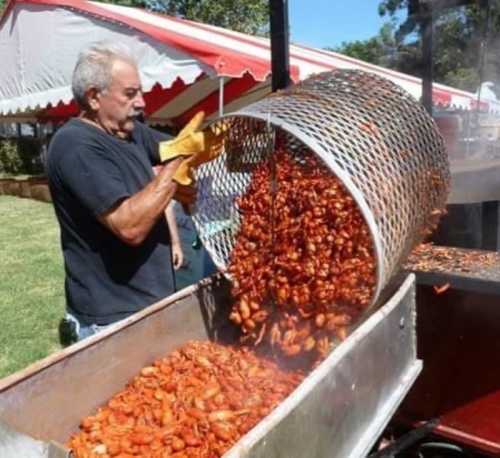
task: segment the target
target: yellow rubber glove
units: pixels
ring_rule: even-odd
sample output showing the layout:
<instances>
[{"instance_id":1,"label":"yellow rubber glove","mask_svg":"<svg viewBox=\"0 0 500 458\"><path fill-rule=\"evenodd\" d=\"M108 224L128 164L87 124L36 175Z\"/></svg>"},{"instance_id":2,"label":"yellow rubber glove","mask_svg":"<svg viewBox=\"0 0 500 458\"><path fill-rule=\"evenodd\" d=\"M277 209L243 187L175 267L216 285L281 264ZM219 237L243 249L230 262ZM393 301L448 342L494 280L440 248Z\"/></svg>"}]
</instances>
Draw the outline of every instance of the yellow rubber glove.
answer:
<instances>
[{"instance_id":1,"label":"yellow rubber glove","mask_svg":"<svg viewBox=\"0 0 500 458\"><path fill-rule=\"evenodd\" d=\"M203 150L188 157L181 163L174 174L173 179L181 185L188 186L192 184L194 180L194 171L202 164L214 160L219 156L223 149L223 134L216 135L213 129L209 128L204 131L203 130L205 147Z\"/></svg>"},{"instance_id":2,"label":"yellow rubber glove","mask_svg":"<svg viewBox=\"0 0 500 458\"><path fill-rule=\"evenodd\" d=\"M186 159L179 166L173 177L174 180L181 185L188 186L192 184L194 180L194 170L200 165L216 158L222 152L224 136L223 134L228 128L227 123L220 126L212 126L202 131L198 130L203 120L204 115L203 112L198 112L174 140L160 143L160 157L162 161L169 160L179 156L186 156Z\"/></svg>"},{"instance_id":3,"label":"yellow rubber glove","mask_svg":"<svg viewBox=\"0 0 500 458\"><path fill-rule=\"evenodd\" d=\"M204 148L203 135L199 130L204 118L204 112L202 111L196 114L174 139L162 142L160 142L159 149L159 153L161 162L168 161L180 156L190 156L200 151Z\"/></svg>"}]
</instances>

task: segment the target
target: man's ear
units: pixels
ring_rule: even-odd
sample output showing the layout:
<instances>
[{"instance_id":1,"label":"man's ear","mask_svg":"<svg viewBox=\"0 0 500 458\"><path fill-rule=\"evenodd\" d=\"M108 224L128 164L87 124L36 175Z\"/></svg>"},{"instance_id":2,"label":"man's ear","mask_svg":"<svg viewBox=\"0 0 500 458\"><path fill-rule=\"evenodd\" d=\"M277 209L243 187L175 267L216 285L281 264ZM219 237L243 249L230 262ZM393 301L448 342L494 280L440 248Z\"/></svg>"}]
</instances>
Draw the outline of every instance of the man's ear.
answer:
<instances>
[{"instance_id":1,"label":"man's ear","mask_svg":"<svg viewBox=\"0 0 500 458\"><path fill-rule=\"evenodd\" d=\"M98 111L100 106L100 93L97 89L92 87L87 90L85 94L86 94L86 97L89 108L93 111Z\"/></svg>"}]
</instances>

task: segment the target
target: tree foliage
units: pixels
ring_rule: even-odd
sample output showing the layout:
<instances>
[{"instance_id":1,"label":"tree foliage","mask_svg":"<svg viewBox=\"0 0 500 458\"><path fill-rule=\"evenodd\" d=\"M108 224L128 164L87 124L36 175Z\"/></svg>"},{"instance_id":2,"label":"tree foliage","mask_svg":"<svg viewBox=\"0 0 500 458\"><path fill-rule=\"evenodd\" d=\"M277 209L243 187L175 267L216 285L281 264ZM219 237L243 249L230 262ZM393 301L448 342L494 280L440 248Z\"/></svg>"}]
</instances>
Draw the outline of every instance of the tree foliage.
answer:
<instances>
[{"instance_id":1,"label":"tree foliage","mask_svg":"<svg viewBox=\"0 0 500 458\"><path fill-rule=\"evenodd\" d=\"M398 10L409 7L410 0L382 0L378 8L379 15L382 16L388 15L393 16Z\"/></svg>"},{"instance_id":2,"label":"tree foliage","mask_svg":"<svg viewBox=\"0 0 500 458\"><path fill-rule=\"evenodd\" d=\"M475 91L481 81L492 81L497 83L497 90L500 90L500 61L498 57L500 49L500 1L490 1L489 26L487 28L487 12L476 4L464 7L444 9L434 14L433 54L434 76L436 81L471 91ZM401 44L398 49L401 53L398 59L391 62L395 68L402 70L404 66L411 73L421 77L420 52L414 52L421 48L420 31L420 24L417 17L410 17L399 21L399 28L394 35ZM382 0L379 5L379 15L395 19L397 14L408 7L411 0ZM412 52L408 53L409 48L413 48Z\"/></svg>"},{"instance_id":3,"label":"tree foliage","mask_svg":"<svg viewBox=\"0 0 500 458\"><path fill-rule=\"evenodd\" d=\"M170 15L205 23L251 34L261 34L266 32L269 19L269 0L99 0L105 3L110 3L124 6L145 8ZM6 0L0 0L0 12L6 4Z\"/></svg>"},{"instance_id":4,"label":"tree foliage","mask_svg":"<svg viewBox=\"0 0 500 458\"><path fill-rule=\"evenodd\" d=\"M168 0L163 3L168 4L167 11L171 14L202 22L220 26L246 33L254 34L262 30L268 22L269 18L268 0Z\"/></svg>"},{"instance_id":5,"label":"tree foliage","mask_svg":"<svg viewBox=\"0 0 500 458\"><path fill-rule=\"evenodd\" d=\"M222 27L246 33L254 34L262 32L267 25L269 17L268 0L103 0L107 3L112 3L127 6L141 7L155 10L166 14Z\"/></svg>"},{"instance_id":6,"label":"tree foliage","mask_svg":"<svg viewBox=\"0 0 500 458\"><path fill-rule=\"evenodd\" d=\"M420 43L415 41L411 42L405 42L397 32L396 24L392 22L388 22L382 27L377 36L368 39L342 43L339 47L333 49L334 51L362 60L378 65L397 70L401 72L418 76L422 75L421 60L421 50Z\"/></svg>"},{"instance_id":7,"label":"tree foliage","mask_svg":"<svg viewBox=\"0 0 500 458\"><path fill-rule=\"evenodd\" d=\"M498 57L500 50L500 1L491 1L489 28L487 28L486 11L481 9L476 5L443 10L434 15L433 52L434 80L469 91L475 91L483 80L497 82L497 89L500 93L500 61ZM380 65L421 77L423 73L421 49L420 23L417 17L405 17L401 19L411 0L382 0L379 5L379 14L390 19L390 23L383 27L378 35L367 40L343 43L336 51Z\"/></svg>"},{"instance_id":8,"label":"tree foliage","mask_svg":"<svg viewBox=\"0 0 500 458\"><path fill-rule=\"evenodd\" d=\"M326 48L370 63L392 68L396 66L396 56L401 44L398 41L395 31L395 27L393 23L387 22L380 30L377 36L364 40L357 40L350 42L343 42L339 47L333 48Z\"/></svg>"}]
</instances>

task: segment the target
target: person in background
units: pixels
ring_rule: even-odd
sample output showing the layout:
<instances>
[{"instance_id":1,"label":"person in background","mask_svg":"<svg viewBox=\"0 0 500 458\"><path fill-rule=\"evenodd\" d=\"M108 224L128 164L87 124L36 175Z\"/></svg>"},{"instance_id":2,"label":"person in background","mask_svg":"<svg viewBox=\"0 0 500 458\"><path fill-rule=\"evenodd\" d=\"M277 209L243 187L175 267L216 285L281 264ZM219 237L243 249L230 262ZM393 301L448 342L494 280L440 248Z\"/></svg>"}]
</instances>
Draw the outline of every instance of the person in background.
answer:
<instances>
[{"instance_id":1,"label":"person in background","mask_svg":"<svg viewBox=\"0 0 500 458\"><path fill-rule=\"evenodd\" d=\"M47 173L55 210L60 227L65 270L65 284L67 319L75 339L85 338L120 320L124 319L172 293L174 289L171 255L171 239L166 225L165 211L173 198L187 205L193 202L196 192L192 168L221 151L220 137L200 130L204 114L199 114L172 140L138 121L145 107L137 64L127 48L119 44L99 42L80 52L72 77L72 91L81 111L79 116L67 122L53 137L47 156ZM152 166L163 163L161 170L155 177ZM179 184L188 181L189 185Z\"/></svg>"},{"instance_id":2,"label":"person in background","mask_svg":"<svg viewBox=\"0 0 500 458\"><path fill-rule=\"evenodd\" d=\"M179 226L177 222L177 218L175 212L175 201L171 200L167 206L165 213L171 244L171 256L172 266L175 271L179 270L184 264L184 254L179 233ZM153 167L153 172L155 176L161 171L162 165L157 165ZM174 290L177 290L175 278L175 272L174 275Z\"/></svg>"}]
</instances>

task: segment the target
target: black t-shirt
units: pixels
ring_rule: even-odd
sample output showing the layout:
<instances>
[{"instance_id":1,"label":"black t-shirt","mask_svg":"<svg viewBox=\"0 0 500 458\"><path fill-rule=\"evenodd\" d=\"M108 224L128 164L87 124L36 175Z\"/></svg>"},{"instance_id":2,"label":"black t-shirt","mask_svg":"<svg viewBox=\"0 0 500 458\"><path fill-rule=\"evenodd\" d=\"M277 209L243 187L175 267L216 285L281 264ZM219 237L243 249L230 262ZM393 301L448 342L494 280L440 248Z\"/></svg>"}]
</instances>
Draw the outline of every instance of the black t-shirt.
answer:
<instances>
[{"instance_id":1,"label":"black t-shirt","mask_svg":"<svg viewBox=\"0 0 500 458\"><path fill-rule=\"evenodd\" d=\"M168 137L140 123L136 124L130 141L118 139L93 126L78 119L72 119L57 131L49 147L47 164L49 183L56 214L61 227L61 239L66 275L65 288L68 309L85 323L108 324L127 317L173 292L173 277L168 230L165 218L160 218L143 243L136 247L125 244L95 218L114 206L118 201L133 195L145 187L153 178L152 165L158 163L158 142Z\"/></svg>"}]
</instances>

